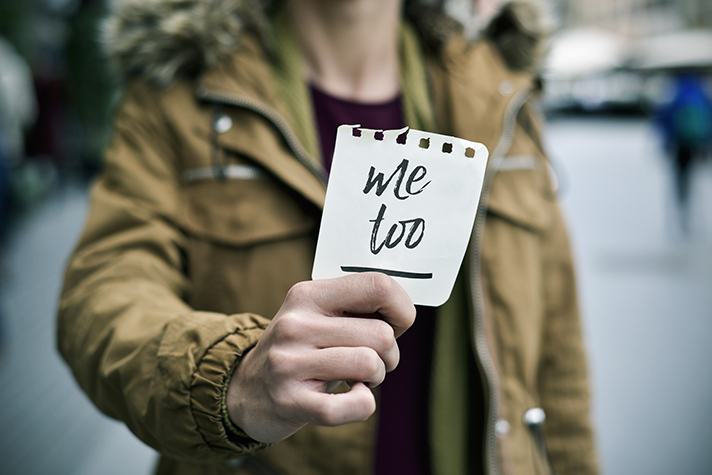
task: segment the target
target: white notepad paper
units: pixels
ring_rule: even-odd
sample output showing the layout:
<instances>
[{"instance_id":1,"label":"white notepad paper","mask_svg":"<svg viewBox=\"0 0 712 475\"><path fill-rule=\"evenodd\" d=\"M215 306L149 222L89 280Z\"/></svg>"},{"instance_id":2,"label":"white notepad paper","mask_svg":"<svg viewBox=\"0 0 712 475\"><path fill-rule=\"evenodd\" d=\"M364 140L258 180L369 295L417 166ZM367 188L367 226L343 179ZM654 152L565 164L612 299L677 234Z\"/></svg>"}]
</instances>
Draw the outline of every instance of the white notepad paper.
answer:
<instances>
[{"instance_id":1,"label":"white notepad paper","mask_svg":"<svg viewBox=\"0 0 712 475\"><path fill-rule=\"evenodd\" d=\"M377 271L391 276L403 286L416 305L440 306L449 298L469 241L480 197L489 152L484 145L462 139L410 129L378 131L343 124L338 129L335 149L312 275L313 279L333 278L360 272Z\"/></svg>"}]
</instances>

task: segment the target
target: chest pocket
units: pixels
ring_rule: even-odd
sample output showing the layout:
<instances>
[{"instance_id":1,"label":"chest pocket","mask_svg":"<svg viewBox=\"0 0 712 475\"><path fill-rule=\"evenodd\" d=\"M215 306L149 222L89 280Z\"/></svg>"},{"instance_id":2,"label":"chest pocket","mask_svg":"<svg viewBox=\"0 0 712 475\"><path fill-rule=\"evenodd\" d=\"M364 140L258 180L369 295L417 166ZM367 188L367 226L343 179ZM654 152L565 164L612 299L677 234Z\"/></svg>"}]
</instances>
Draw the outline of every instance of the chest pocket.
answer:
<instances>
[{"instance_id":1,"label":"chest pocket","mask_svg":"<svg viewBox=\"0 0 712 475\"><path fill-rule=\"evenodd\" d=\"M309 279L312 265L318 216L318 210L295 192L264 171L258 173L241 165L234 165L225 170L225 180L210 177L204 178L199 175L213 172L197 169L191 172L197 178L187 183L182 193L181 223L189 239L186 270L194 284L188 302L196 309L226 313L251 312L270 317L276 313L290 287L297 282Z\"/></svg>"},{"instance_id":2,"label":"chest pocket","mask_svg":"<svg viewBox=\"0 0 712 475\"><path fill-rule=\"evenodd\" d=\"M187 170L183 176L186 185L182 193L182 224L190 236L224 245L239 246L247 246L311 233L317 225L314 215L306 210L306 203L297 196L295 192L280 184L265 170L255 165L241 163L230 165L224 169L225 179L218 179L215 175L214 170L210 167Z\"/></svg>"},{"instance_id":3,"label":"chest pocket","mask_svg":"<svg viewBox=\"0 0 712 475\"><path fill-rule=\"evenodd\" d=\"M542 231L548 227L552 218L552 206L555 202L555 195L551 188L545 161L534 155L515 155L505 157L497 167L497 174L493 180L487 204L487 210L489 215L503 220L531 231Z\"/></svg>"}]
</instances>

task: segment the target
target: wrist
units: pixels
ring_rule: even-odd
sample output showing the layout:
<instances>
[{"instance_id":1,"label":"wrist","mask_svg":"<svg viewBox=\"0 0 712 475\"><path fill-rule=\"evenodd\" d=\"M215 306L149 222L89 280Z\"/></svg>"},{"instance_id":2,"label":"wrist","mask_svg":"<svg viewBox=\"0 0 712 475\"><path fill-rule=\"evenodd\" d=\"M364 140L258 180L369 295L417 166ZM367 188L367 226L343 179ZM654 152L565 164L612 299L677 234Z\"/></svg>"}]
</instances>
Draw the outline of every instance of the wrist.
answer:
<instances>
[{"instance_id":1,"label":"wrist","mask_svg":"<svg viewBox=\"0 0 712 475\"><path fill-rule=\"evenodd\" d=\"M242 439L253 440L240 426L236 419L240 412L237 408L236 397L236 391L238 391L237 378L237 369L246 355L246 353L236 362L235 366L226 379L222 395L221 408L221 414L223 425L229 437L234 436Z\"/></svg>"}]
</instances>

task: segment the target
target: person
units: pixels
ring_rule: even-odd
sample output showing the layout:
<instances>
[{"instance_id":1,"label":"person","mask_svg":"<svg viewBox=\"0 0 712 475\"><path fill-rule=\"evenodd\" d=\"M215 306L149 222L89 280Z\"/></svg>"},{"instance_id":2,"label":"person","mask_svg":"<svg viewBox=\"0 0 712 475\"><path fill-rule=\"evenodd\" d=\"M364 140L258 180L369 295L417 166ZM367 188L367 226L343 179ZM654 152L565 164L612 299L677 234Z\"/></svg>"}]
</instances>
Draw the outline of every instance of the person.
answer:
<instances>
[{"instance_id":1,"label":"person","mask_svg":"<svg viewBox=\"0 0 712 475\"><path fill-rule=\"evenodd\" d=\"M289 0L270 2L226 0L120 1L105 28L105 41L113 64L125 80L125 93L117 111L104 171L92 191L92 205L84 233L67 267L58 320L58 346L82 388L102 412L125 422L139 438L162 454L158 474L326 474L597 473L586 368L568 240L548 177L536 113L528 101L537 88L535 72L544 34L535 5L521 1L504 4L478 41L467 41L439 2L412 0ZM408 126L485 143L492 154L470 246L450 300L440 308L416 307L394 279L378 273L355 274L336 279L309 281L336 125L357 118L368 128Z\"/></svg>"},{"instance_id":2,"label":"person","mask_svg":"<svg viewBox=\"0 0 712 475\"><path fill-rule=\"evenodd\" d=\"M706 93L703 80L697 75L690 72L686 72L675 77L673 83L674 93L671 101L662 105L656 112L656 119L662 133L664 144L669 151L673 167L675 196L679 210L680 223L682 231L686 233L689 231L689 209L690 187L694 162L702 157L712 143L712 101Z\"/></svg>"},{"instance_id":3,"label":"person","mask_svg":"<svg viewBox=\"0 0 712 475\"><path fill-rule=\"evenodd\" d=\"M0 35L0 241L8 228L9 216L11 212L12 190L13 186L12 173L21 167L25 158L24 141L24 133L34 122L37 112L37 103L34 91L30 67L18 53L10 42Z\"/></svg>"}]
</instances>

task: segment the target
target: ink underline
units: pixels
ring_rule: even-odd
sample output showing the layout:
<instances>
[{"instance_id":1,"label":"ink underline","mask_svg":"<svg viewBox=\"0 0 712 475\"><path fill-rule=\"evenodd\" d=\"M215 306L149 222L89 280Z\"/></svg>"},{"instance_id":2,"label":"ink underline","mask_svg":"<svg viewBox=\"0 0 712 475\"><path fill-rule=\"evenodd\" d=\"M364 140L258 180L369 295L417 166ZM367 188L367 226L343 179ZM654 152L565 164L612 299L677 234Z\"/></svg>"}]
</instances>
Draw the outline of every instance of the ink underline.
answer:
<instances>
[{"instance_id":1,"label":"ink underline","mask_svg":"<svg viewBox=\"0 0 712 475\"><path fill-rule=\"evenodd\" d=\"M374 272L383 273L392 277L396 277L414 279L433 279L433 273L417 273L404 271L385 269L368 267L348 266L339 266L343 272L353 273Z\"/></svg>"}]
</instances>

